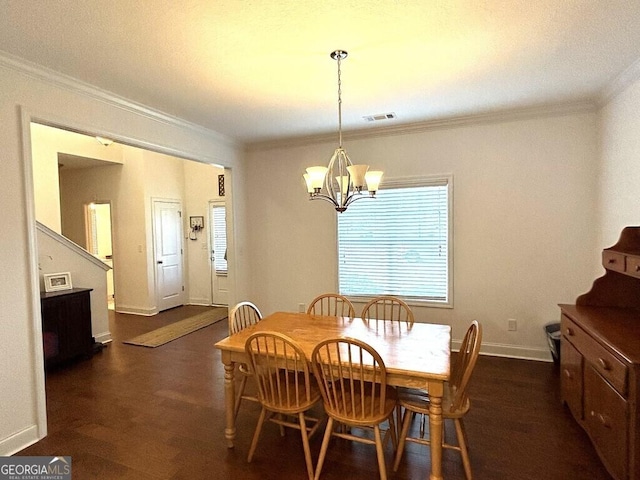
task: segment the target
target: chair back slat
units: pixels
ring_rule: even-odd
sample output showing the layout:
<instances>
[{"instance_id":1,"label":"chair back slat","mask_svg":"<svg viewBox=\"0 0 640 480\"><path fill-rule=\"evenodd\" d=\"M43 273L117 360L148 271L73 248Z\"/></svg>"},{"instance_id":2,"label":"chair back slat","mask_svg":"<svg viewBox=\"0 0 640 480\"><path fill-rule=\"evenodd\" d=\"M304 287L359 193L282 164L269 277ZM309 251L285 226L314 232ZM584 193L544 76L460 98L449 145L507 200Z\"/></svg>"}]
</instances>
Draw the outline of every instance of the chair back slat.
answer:
<instances>
[{"instance_id":1,"label":"chair back slat","mask_svg":"<svg viewBox=\"0 0 640 480\"><path fill-rule=\"evenodd\" d=\"M383 413L386 399L386 367L380 355L369 345L359 340L350 338L337 338L322 341L315 347L311 357L311 362L314 373L319 384L327 412L346 420L365 421L369 418Z\"/></svg>"},{"instance_id":2,"label":"chair back slat","mask_svg":"<svg viewBox=\"0 0 640 480\"><path fill-rule=\"evenodd\" d=\"M390 296L381 296L373 299L363 307L362 315L361 316L364 321L370 324L373 322L383 320L392 322L381 322L376 326L388 329L392 329L403 326L410 327L414 324L414 316L410 307L402 300L396 297Z\"/></svg>"},{"instance_id":3,"label":"chair back slat","mask_svg":"<svg viewBox=\"0 0 640 480\"><path fill-rule=\"evenodd\" d=\"M467 387L478 357L482 340L482 328L478 321L474 320L469 327L462 342L452 374L450 384L455 396L451 405L451 411L458 411L468 407L468 402Z\"/></svg>"},{"instance_id":4,"label":"chair back slat","mask_svg":"<svg viewBox=\"0 0 640 480\"><path fill-rule=\"evenodd\" d=\"M312 301L307 309L308 314L332 316L355 317L355 308L348 298L342 295L335 293L327 293L317 297Z\"/></svg>"},{"instance_id":5,"label":"chair back slat","mask_svg":"<svg viewBox=\"0 0 640 480\"><path fill-rule=\"evenodd\" d=\"M232 335L246 328L259 322L262 318L262 314L256 305L248 301L243 301L234 306L229 313L229 334Z\"/></svg>"},{"instance_id":6,"label":"chair back slat","mask_svg":"<svg viewBox=\"0 0 640 480\"><path fill-rule=\"evenodd\" d=\"M308 361L302 349L291 338L276 332L259 332L250 336L245 343L245 350L249 359L249 365L258 385L258 396L261 402L269 408L280 410L297 410L312 401L312 391L311 386L314 381Z\"/></svg>"}]
</instances>

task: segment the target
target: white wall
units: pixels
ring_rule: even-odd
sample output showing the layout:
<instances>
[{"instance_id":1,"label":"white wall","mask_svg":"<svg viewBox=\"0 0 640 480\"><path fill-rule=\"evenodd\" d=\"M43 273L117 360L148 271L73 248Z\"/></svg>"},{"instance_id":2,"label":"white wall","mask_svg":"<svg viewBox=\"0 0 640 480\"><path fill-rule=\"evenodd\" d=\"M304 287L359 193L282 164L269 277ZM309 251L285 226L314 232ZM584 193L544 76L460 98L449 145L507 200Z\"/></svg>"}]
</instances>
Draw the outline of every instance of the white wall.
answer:
<instances>
[{"instance_id":1,"label":"white wall","mask_svg":"<svg viewBox=\"0 0 640 480\"><path fill-rule=\"evenodd\" d=\"M635 81L600 110L600 129L601 169L599 173L599 222L598 249L609 247L616 243L624 226L640 226L640 80Z\"/></svg>"},{"instance_id":2,"label":"white wall","mask_svg":"<svg viewBox=\"0 0 640 480\"><path fill-rule=\"evenodd\" d=\"M435 129L422 132L346 140L345 147L353 161L384 170L386 178L453 173L454 211L454 309L414 307L417 321L452 324L454 340L460 340L470 321L476 319L484 324L483 351L497 354L550 359L542 325L559 319L558 303L569 303L589 288L594 275L596 178L597 160L595 112L588 112L538 118ZM250 150L247 197L250 231L251 297L265 313L281 310L297 310L299 303L308 303L316 294L337 289L335 212L326 202L308 202L301 176L307 166L327 163L336 143ZM507 332L508 318L518 319L517 332Z\"/></svg>"},{"instance_id":3,"label":"white wall","mask_svg":"<svg viewBox=\"0 0 640 480\"><path fill-rule=\"evenodd\" d=\"M196 234L196 240L186 238L186 262L188 269L188 293L189 303L196 304L210 305L212 301L210 247L209 243L210 229L208 209L210 200L222 200L226 198L218 196L218 175L224 173L223 169L195 162L186 162L184 166L185 190L185 234L187 238L189 233L189 216L204 216L205 228Z\"/></svg>"},{"instance_id":4,"label":"white wall","mask_svg":"<svg viewBox=\"0 0 640 480\"><path fill-rule=\"evenodd\" d=\"M29 120L38 120L118 139L141 146L152 146L168 153L234 168L242 162L242 152L236 145L219 135L109 96L90 87L30 66L27 70L15 61L0 57L0 147L2 170L0 177L0 220L3 228L0 237L0 279L4 287L0 292L0 340L0 365L11 366L0 370L0 455L7 455L19 450L46 434L46 419L37 261L35 257L35 222L30 159ZM233 190L239 195L243 194L243 177L239 174L234 176ZM240 276L233 281L242 286L245 280ZM234 220L241 225L245 220L240 217ZM239 276L246 271L238 269Z\"/></svg>"},{"instance_id":5,"label":"white wall","mask_svg":"<svg viewBox=\"0 0 640 480\"><path fill-rule=\"evenodd\" d=\"M113 256L117 306L126 311L138 313L149 313L153 308L152 296L147 279L147 243L145 217L144 165L141 151L127 147L124 151L124 164L84 169L61 170L61 200L64 223L64 234L84 247L84 205L97 200L111 202L114 221L113 232L114 241ZM71 234L77 232L77 237Z\"/></svg>"},{"instance_id":6,"label":"white wall","mask_svg":"<svg viewBox=\"0 0 640 480\"><path fill-rule=\"evenodd\" d=\"M122 163L122 145L114 144L108 148L100 144L93 138L54 128L43 125L32 123L30 127L32 142L32 155L35 210L37 220L58 233L62 232L60 204L59 178L58 153L64 153L117 163Z\"/></svg>"}]
</instances>

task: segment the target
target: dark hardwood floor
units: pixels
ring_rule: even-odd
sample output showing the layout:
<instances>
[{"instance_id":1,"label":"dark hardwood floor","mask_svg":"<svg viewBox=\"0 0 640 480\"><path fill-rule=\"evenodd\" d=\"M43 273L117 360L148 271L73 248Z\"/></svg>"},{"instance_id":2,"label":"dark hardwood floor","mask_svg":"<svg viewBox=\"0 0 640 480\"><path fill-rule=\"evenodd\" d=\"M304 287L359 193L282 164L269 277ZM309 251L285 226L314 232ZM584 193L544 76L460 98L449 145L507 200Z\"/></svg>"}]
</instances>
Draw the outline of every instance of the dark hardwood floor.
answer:
<instances>
[{"instance_id":1,"label":"dark hardwood floor","mask_svg":"<svg viewBox=\"0 0 640 480\"><path fill-rule=\"evenodd\" d=\"M252 464L245 461L259 411L257 404L245 402L238 418L238 432L235 449L225 448L223 371L219 351L213 348L214 342L228 335L226 319L155 349L122 344L124 340L202 311L204 307L182 307L151 317L115 314L110 320L114 343L91 358L47 374L48 436L18 455L71 455L74 479L305 479L306 472L299 432L290 430L281 438L276 425L266 424ZM610 479L588 439L559 400L559 373L554 364L481 356L470 389L473 407L465 419L474 478L482 480L525 480ZM322 476L326 480L370 480L378 477L375 448L334 438L330 445ZM428 479L429 461L428 448L417 445L408 444L398 473L391 472L392 454L389 443L387 462L390 479ZM445 479L464 479L464 474L458 452L445 451L443 467ZM311 444L314 463L319 451L322 435L316 435Z\"/></svg>"}]
</instances>

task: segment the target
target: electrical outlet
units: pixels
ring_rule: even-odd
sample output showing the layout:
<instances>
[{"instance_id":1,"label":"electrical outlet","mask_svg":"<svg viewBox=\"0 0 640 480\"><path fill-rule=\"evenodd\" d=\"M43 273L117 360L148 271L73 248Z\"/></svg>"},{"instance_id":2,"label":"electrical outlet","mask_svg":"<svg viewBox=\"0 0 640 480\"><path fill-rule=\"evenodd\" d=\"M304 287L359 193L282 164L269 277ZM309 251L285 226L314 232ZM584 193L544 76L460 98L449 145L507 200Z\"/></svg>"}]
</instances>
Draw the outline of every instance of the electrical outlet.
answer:
<instances>
[{"instance_id":1,"label":"electrical outlet","mask_svg":"<svg viewBox=\"0 0 640 480\"><path fill-rule=\"evenodd\" d=\"M517 331L517 320L515 319L508 319L508 323L507 326L508 331Z\"/></svg>"},{"instance_id":2,"label":"electrical outlet","mask_svg":"<svg viewBox=\"0 0 640 480\"><path fill-rule=\"evenodd\" d=\"M304 313L306 312L306 308L305 303L299 303L298 306L298 310L300 313Z\"/></svg>"}]
</instances>

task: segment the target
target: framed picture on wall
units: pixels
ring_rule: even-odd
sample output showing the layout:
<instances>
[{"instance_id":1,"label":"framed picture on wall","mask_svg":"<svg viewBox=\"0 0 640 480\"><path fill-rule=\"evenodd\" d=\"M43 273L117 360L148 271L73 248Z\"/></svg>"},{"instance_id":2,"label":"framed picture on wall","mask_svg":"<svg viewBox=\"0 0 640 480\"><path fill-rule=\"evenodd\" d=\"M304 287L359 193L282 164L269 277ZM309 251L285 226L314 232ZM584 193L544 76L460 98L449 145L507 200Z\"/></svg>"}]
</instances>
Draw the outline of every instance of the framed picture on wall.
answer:
<instances>
[{"instance_id":1,"label":"framed picture on wall","mask_svg":"<svg viewBox=\"0 0 640 480\"><path fill-rule=\"evenodd\" d=\"M45 291L48 292L63 290L68 290L72 288L71 276L69 272L60 272L62 273L43 274Z\"/></svg>"}]
</instances>

